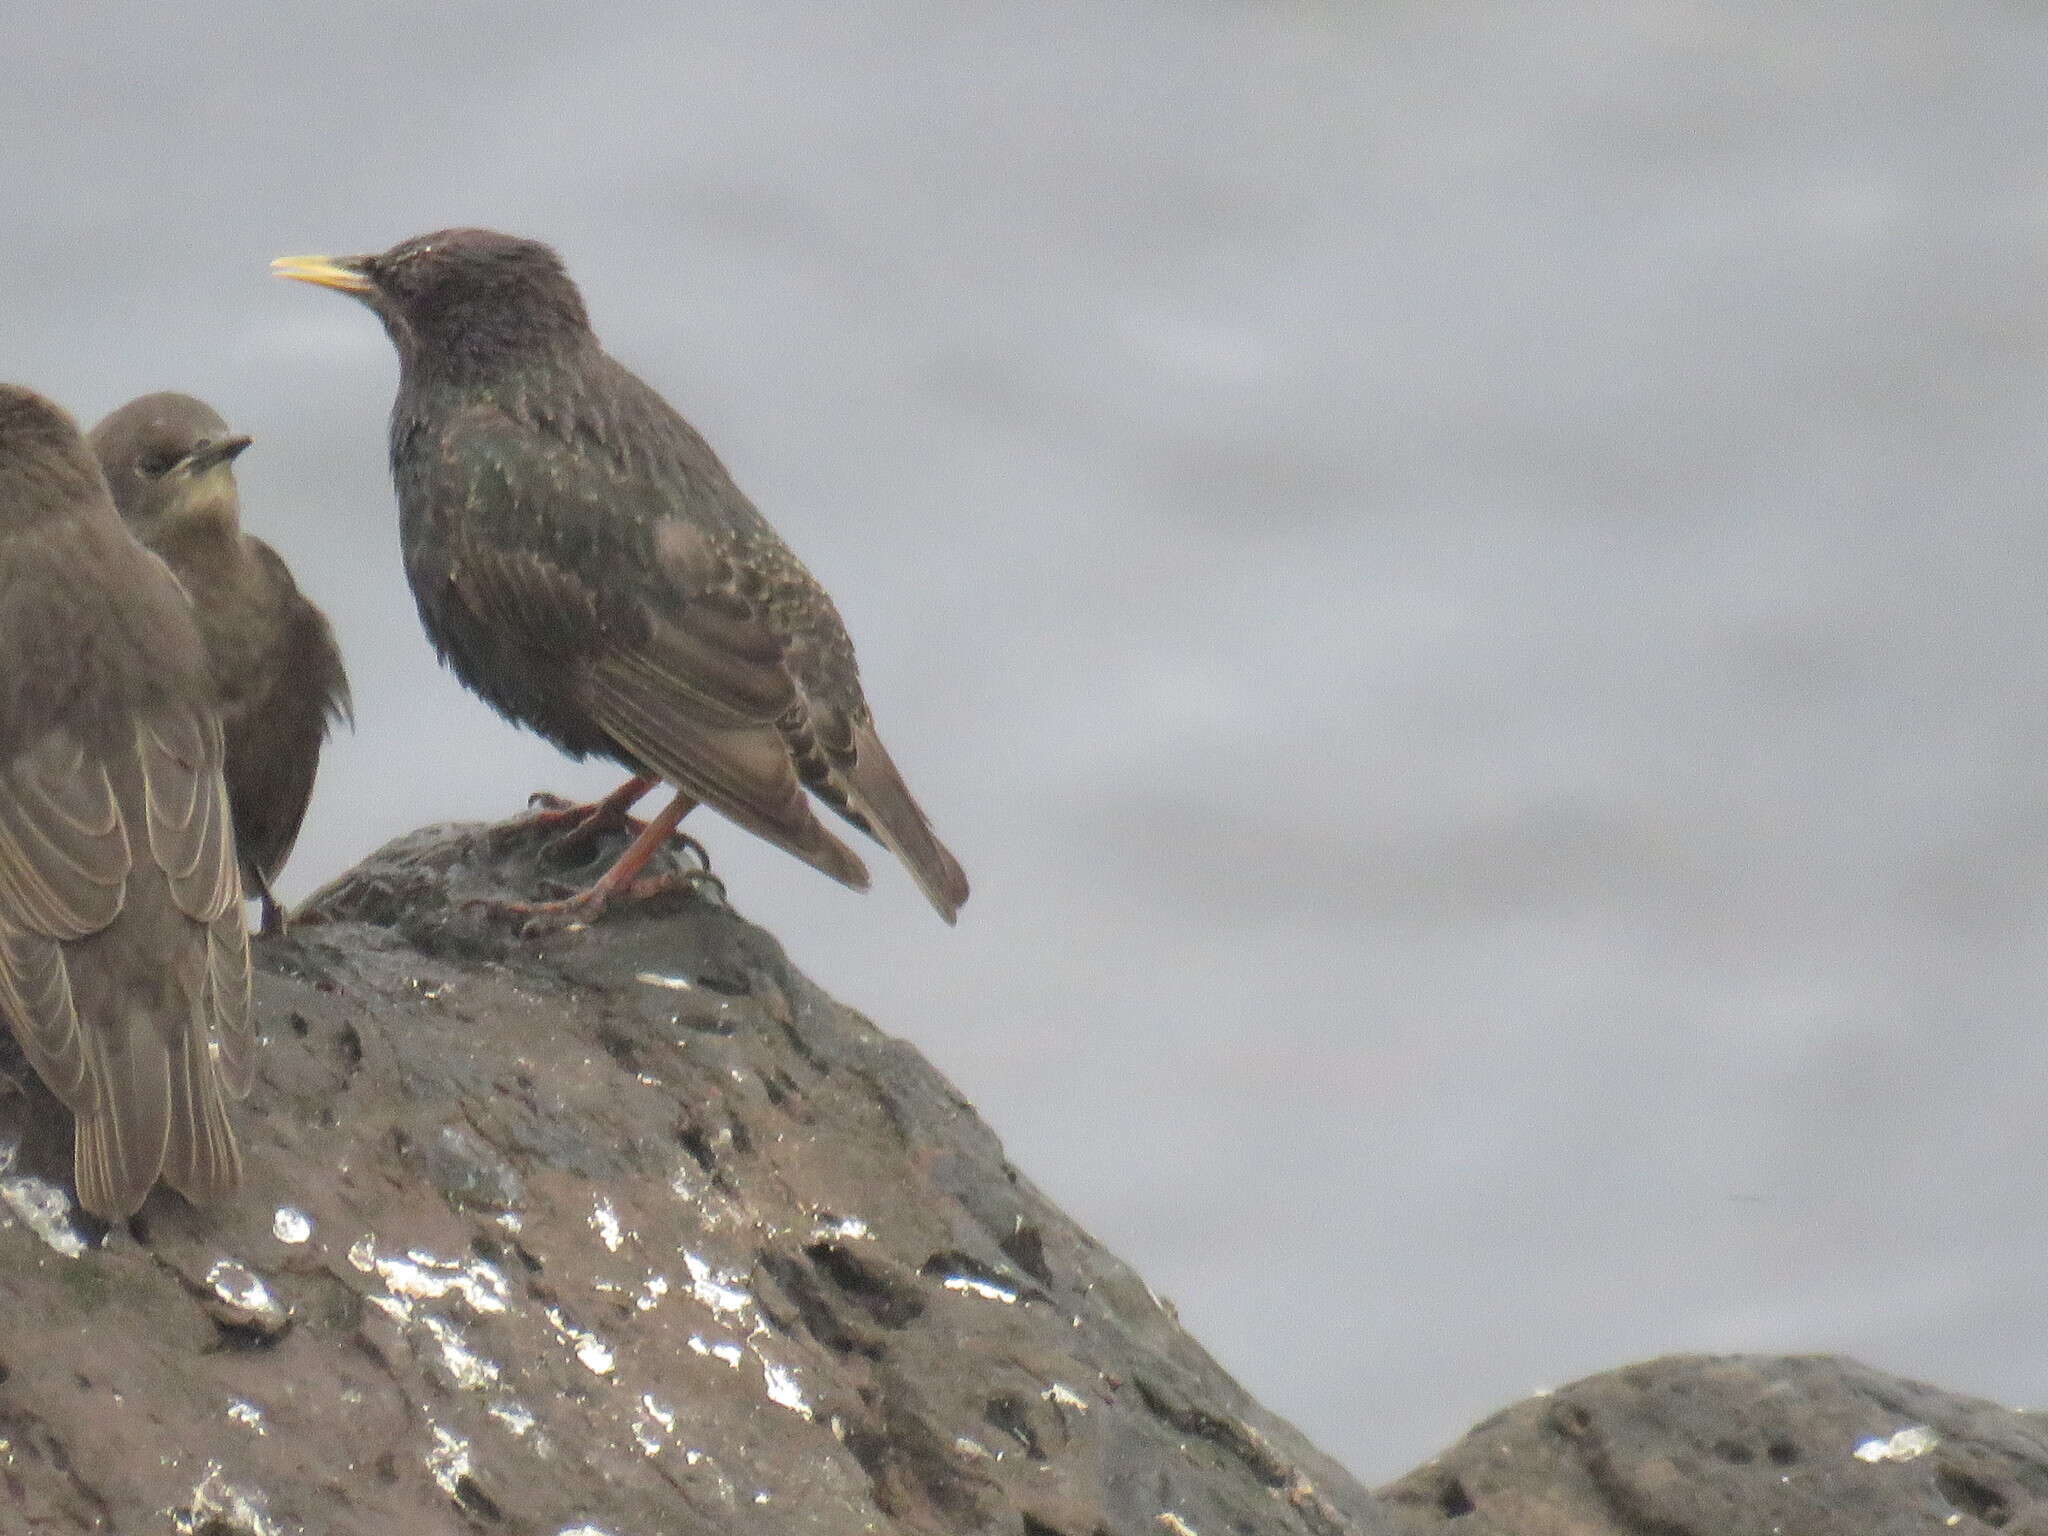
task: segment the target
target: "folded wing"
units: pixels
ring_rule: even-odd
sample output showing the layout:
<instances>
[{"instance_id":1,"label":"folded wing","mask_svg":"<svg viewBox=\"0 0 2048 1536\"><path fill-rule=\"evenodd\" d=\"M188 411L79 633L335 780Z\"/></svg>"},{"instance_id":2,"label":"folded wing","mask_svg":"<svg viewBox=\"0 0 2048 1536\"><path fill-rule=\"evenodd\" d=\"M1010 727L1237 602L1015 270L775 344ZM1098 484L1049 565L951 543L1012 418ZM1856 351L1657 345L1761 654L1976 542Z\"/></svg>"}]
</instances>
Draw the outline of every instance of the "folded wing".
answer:
<instances>
[{"instance_id":1,"label":"folded wing","mask_svg":"<svg viewBox=\"0 0 2048 1536\"><path fill-rule=\"evenodd\" d=\"M221 770L222 744L218 720L188 707L165 707L135 721L130 740L103 752L60 727L0 768L0 1005L35 1070L77 1118L76 1171L81 1203L110 1220L133 1212L160 1175L194 1200L217 1198L239 1182L239 1158L223 1095L247 1089L253 1063L247 946Z\"/></svg>"}]
</instances>

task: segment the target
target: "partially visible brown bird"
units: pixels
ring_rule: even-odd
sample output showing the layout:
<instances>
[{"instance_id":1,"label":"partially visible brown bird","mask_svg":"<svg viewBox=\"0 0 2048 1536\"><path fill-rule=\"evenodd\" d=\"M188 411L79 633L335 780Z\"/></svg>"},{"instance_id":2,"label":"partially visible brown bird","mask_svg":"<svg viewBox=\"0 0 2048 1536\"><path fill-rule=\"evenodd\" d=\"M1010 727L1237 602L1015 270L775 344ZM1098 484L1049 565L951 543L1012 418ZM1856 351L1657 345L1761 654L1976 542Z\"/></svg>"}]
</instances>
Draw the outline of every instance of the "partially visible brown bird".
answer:
<instances>
[{"instance_id":1,"label":"partially visible brown bird","mask_svg":"<svg viewBox=\"0 0 2048 1536\"><path fill-rule=\"evenodd\" d=\"M75 1173L80 1204L109 1221L134 1213L159 1177L196 1202L222 1198L238 1185L241 1161L225 1098L246 1093L254 1072L249 960L222 767L223 738L199 631L177 580L125 529L77 426L58 406L19 386L0 386L0 1010L33 1068L76 1118Z\"/></svg>"},{"instance_id":2,"label":"partially visible brown bird","mask_svg":"<svg viewBox=\"0 0 2048 1536\"><path fill-rule=\"evenodd\" d=\"M897 854L948 923L969 894L965 873L939 840L882 745L860 685L852 644L830 598L739 490L708 445L659 395L605 352L591 331L579 292L547 245L483 230L450 230L410 239L377 256L280 258L277 273L353 294L380 316L399 353L401 377L390 430L405 565L428 636L464 683L509 719L538 731L572 756L610 756L636 776L590 812L617 817L660 778L678 795L595 886L554 910L588 916L632 881L684 813L702 802L852 888L868 884L862 861L816 819L804 789Z\"/></svg>"},{"instance_id":3,"label":"partially visible brown bird","mask_svg":"<svg viewBox=\"0 0 2048 1536\"><path fill-rule=\"evenodd\" d=\"M242 532L233 462L252 440L234 433L213 409L192 396L164 391L132 400L99 422L89 438L121 514L137 537L168 564L192 599L222 714L226 745L225 772L244 886L261 904L263 933L279 932L284 918L271 888L297 840L313 788L323 742L335 724L350 719L349 691L338 647L326 617L300 591L284 561L268 543Z\"/></svg>"}]
</instances>

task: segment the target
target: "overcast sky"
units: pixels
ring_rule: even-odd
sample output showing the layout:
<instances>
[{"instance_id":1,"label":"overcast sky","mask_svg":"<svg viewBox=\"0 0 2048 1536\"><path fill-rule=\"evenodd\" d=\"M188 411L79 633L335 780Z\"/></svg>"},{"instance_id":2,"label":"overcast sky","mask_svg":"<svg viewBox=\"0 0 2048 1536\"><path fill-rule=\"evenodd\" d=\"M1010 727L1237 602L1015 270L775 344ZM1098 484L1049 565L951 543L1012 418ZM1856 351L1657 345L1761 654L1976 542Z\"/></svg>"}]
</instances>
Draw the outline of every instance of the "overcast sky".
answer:
<instances>
[{"instance_id":1,"label":"overcast sky","mask_svg":"<svg viewBox=\"0 0 2048 1536\"><path fill-rule=\"evenodd\" d=\"M434 666L401 576L383 436L396 359L360 307L265 275L274 254L371 250L437 226L484 223L557 244L611 349L684 409L840 602L891 750L976 883L951 932L893 866L857 898L725 824L696 824L737 901L826 986L918 1045L982 1107L1020 1167L1138 1267L1247 1386L1370 1481L1396 1474L1527 1390L1669 1350L1829 1350L2022 1405L2048 1405L2039 1302L2048 1286L2048 1028L2048 555L2042 413L2048 344L2048 16L2014 3L1332 3L387 5L324 3L51 10L0 59L0 373L57 395L87 422L143 390L192 390L258 440L239 464L247 516L334 616L354 680L359 730L330 751L287 896L423 821L512 814L534 788L593 793L617 780L501 723Z\"/></svg>"}]
</instances>

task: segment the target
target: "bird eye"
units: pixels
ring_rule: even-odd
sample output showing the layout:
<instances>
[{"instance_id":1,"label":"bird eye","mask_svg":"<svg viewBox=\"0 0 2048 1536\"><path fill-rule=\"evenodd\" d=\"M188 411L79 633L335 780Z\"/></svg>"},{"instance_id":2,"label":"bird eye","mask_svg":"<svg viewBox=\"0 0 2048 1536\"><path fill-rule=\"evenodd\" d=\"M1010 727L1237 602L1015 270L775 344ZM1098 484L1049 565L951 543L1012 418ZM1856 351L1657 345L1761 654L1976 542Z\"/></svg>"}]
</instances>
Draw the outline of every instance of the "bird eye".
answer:
<instances>
[{"instance_id":1,"label":"bird eye","mask_svg":"<svg viewBox=\"0 0 2048 1536\"><path fill-rule=\"evenodd\" d=\"M172 450L159 450L151 453L140 460L139 467L142 473L151 478L159 478L166 474L179 462L180 456Z\"/></svg>"}]
</instances>

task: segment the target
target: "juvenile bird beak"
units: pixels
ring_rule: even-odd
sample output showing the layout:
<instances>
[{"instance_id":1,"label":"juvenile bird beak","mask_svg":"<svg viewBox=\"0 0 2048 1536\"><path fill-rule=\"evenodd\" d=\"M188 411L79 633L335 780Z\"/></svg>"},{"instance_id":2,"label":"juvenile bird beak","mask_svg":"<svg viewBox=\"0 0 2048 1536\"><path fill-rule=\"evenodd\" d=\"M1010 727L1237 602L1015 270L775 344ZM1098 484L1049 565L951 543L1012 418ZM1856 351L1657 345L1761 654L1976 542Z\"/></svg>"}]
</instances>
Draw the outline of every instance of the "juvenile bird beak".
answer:
<instances>
[{"instance_id":1,"label":"juvenile bird beak","mask_svg":"<svg viewBox=\"0 0 2048 1536\"><path fill-rule=\"evenodd\" d=\"M246 435L230 435L201 445L185 457L179 466L186 474L197 475L219 464L230 463L252 443L253 439Z\"/></svg>"},{"instance_id":2,"label":"juvenile bird beak","mask_svg":"<svg viewBox=\"0 0 2048 1536\"><path fill-rule=\"evenodd\" d=\"M286 256L275 259L270 266L275 275L330 288L360 297L373 293L373 286L364 269L367 257Z\"/></svg>"}]
</instances>

